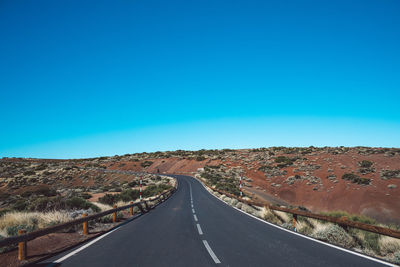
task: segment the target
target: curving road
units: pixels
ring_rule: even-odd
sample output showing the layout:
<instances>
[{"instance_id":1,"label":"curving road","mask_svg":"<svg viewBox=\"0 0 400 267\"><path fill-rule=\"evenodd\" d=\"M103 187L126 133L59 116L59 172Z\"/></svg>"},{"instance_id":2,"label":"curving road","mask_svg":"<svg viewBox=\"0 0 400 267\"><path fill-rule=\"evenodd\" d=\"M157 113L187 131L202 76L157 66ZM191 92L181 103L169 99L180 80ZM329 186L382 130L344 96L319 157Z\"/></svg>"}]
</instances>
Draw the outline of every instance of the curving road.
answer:
<instances>
[{"instance_id":1,"label":"curving road","mask_svg":"<svg viewBox=\"0 0 400 267\"><path fill-rule=\"evenodd\" d=\"M118 228L112 232L77 249L71 250L38 264L42 266L184 266L286 266L384 266L382 263L313 241L269 225L261 221L246 215L239 211L225 204L207 192L199 182L192 177L173 175L178 179L179 187L176 192L170 199L148 213Z\"/></svg>"}]
</instances>

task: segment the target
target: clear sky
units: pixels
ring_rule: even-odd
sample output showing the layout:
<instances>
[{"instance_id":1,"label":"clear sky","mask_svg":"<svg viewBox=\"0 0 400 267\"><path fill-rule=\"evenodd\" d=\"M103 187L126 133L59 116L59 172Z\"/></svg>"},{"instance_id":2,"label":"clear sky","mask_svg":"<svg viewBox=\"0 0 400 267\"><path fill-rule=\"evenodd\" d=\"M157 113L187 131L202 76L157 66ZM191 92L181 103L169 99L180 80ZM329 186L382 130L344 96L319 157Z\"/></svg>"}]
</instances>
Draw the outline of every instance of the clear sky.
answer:
<instances>
[{"instance_id":1,"label":"clear sky","mask_svg":"<svg viewBox=\"0 0 400 267\"><path fill-rule=\"evenodd\" d=\"M322 1L284 1L184 0L108 1L0 0L0 156L69 158L181 149L266 147L271 146L373 146L400 147L400 0Z\"/></svg>"}]
</instances>

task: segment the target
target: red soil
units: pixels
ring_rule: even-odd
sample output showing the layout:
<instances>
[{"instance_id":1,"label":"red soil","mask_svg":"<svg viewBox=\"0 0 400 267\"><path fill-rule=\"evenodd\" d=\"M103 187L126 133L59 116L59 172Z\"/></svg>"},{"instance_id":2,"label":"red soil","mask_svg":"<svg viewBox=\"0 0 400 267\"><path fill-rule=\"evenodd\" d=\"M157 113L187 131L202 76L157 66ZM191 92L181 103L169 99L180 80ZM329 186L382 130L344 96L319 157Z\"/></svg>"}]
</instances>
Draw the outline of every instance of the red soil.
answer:
<instances>
[{"instance_id":1,"label":"red soil","mask_svg":"<svg viewBox=\"0 0 400 267\"><path fill-rule=\"evenodd\" d=\"M319 212L339 210L355 214L361 214L374 218L383 223L400 223L400 179L381 180L379 173L381 169L400 169L400 156L387 157L382 154L360 155L354 151L350 151L344 154L335 155L326 153L321 153L314 155L304 155L307 159L306 164L312 164L321 165L319 169L310 172L310 174L321 179L322 186L318 184L307 185L307 181L297 181L291 185L285 183L286 178L295 174L304 175L305 171L293 172L296 167L286 167L287 175L267 179L264 173L258 170L259 166L257 162L250 163L247 168L242 161L203 160L199 161L192 159L169 158L159 159L146 159L154 163L150 166L143 169L140 164L145 160L134 162L126 162L122 168L119 162L108 168L126 170L143 171L157 173L158 169L160 173L179 174L194 174L198 169L208 165L216 165L223 164L228 167L241 166L245 172L245 176L252 179L252 187L246 188L249 192L253 192L258 197L264 199L275 199L275 203L286 203L296 206L303 206L314 212ZM359 176L372 179L371 185L361 185L352 183L341 178L344 173L356 173L359 168L358 161L368 160L374 163L375 172ZM333 182L326 177L330 174L336 174L337 182ZM388 184L397 184L397 188L389 189ZM272 183L280 184L280 187L271 186ZM313 190L314 186L318 186L318 190ZM334 170L328 173L328 168ZM344 165L345 169L340 168ZM286 155L291 157L294 155Z\"/></svg>"}]
</instances>

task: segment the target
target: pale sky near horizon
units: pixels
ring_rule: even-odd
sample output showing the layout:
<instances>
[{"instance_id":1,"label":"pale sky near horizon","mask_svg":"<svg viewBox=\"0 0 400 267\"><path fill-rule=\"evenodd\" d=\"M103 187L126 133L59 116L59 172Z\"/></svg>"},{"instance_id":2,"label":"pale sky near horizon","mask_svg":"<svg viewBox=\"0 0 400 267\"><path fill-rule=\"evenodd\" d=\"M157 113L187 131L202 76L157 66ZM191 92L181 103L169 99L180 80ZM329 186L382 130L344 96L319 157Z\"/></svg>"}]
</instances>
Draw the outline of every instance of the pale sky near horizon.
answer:
<instances>
[{"instance_id":1,"label":"pale sky near horizon","mask_svg":"<svg viewBox=\"0 0 400 267\"><path fill-rule=\"evenodd\" d=\"M400 147L400 1L393 1L226 1L84 1L14 1L2 0L0 4L0 128L0 157L77 158L143 152L183 149L248 148L278 146L361 146Z\"/></svg>"}]
</instances>

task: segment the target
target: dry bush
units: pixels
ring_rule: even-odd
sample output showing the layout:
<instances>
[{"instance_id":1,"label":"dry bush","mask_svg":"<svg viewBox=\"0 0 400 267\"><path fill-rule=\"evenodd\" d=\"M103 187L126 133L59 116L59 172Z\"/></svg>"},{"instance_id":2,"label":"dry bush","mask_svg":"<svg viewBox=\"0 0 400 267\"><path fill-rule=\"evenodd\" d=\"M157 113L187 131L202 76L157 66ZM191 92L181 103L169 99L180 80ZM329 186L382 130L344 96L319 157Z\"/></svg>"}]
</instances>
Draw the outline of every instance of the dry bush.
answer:
<instances>
[{"instance_id":1,"label":"dry bush","mask_svg":"<svg viewBox=\"0 0 400 267\"><path fill-rule=\"evenodd\" d=\"M101 212L109 210L113 208L112 206L98 202L93 202L93 204L97 206L99 209L100 207Z\"/></svg>"},{"instance_id":2,"label":"dry bush","mask_svg":"<svg viewBox=\"0 0 400 267\"><path fill-rule=\"evenodd\" d=\"M263 216L266 221L276 224L280 223L280 221L276 215L269 208L264 208L264 212Z\"/></svg>"},{"instance_id":3,"label":"dry bush","mask_svg":"<svg viewBox=\"0 0 400 267\"><path fill-rule=\"evenodd\" d=\"M380 251L382 255L385 255L393 253L398 252L400 253L400 239L398 239L386 236L381 236L379 240L379 245Z\"/></svg>"},{"instance_id":4,"label":"dry bush","mask_svg":"<svg viewBox=\"0 0 400 267\"><path fill-rule=\"evenodd\" d=\"M327 224L325 227L321 226L317 226L314 230L312 236L315 238L334 244L347 248L352 248L355 244L353 237L348 234L344 229L337 225L333 224Z\"/></svg>"},{"instance_id":5,"label":"dry bush","mask_svg":"<svg viewBox=\"0 0 400 267\"><path fill-rule=\"evenodd\" d=\"M6 214L0 218L0 230L2 236L9 236L12 231L13 227L26 228L32 230L40 228L44 228L53 225L67 222L73 219L69 213L61 211L56 211L52 212L10 212Z\"/></svg>"},{"instance_id":6,"label":"dry bush","mask_svg":"<svg viewBox=\"0 0 400 267\"><path fill-rule=\"evenodd\" d=\"M289 215L288 214L288 213L280 211L272 210L274 211L272 211L282 224L283 223L287 223L291 221L291 219Z\"/></svg>"}]
</instances>

